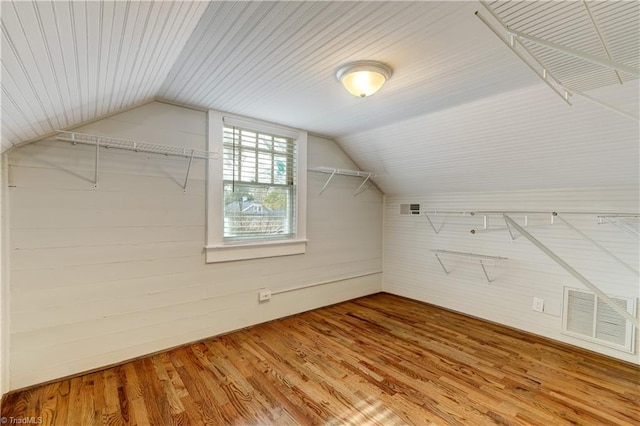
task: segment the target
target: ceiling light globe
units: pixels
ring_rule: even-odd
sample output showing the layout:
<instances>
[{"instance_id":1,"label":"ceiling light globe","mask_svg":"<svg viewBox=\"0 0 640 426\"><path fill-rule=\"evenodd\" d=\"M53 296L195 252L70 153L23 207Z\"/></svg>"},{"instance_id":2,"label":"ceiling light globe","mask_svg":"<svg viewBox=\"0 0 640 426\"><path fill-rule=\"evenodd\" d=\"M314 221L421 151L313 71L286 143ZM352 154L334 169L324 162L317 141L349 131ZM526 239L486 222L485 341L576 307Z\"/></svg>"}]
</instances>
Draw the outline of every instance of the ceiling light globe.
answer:
<instances>
[{"instance_id":1,"label":"ceiling light globe","mask_svg":"<svg viewBox=\"0 0 640 426\"><path fill-rule=\"evenodd\" d=\"M384 64L372 61L359 61L344 65L338 69L336 76L350 93L359 97L367 97L377 92L391 75L391 69Z\"/></svg>"}]
</instances>

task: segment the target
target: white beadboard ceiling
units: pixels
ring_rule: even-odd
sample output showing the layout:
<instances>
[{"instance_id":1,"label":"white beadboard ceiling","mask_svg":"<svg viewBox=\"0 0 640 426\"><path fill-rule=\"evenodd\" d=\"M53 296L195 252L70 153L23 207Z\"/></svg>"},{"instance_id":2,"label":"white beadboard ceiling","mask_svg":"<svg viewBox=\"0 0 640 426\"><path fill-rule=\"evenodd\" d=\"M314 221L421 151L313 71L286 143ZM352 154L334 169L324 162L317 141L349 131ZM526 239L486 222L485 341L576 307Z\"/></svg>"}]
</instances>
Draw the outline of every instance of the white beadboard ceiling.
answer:
<instances>
[{"instance_id":1,"label":"white beadboard ceiling","mask_svg":"<svg viewBox=\"0 0 640 426\"><path fill-rule=\"evenodd\" d=\"M49 1L1 1L2 50L2 143L3 151L15 144L153 99L208 4L199 2Z\"/></svg>"},{"instance_id":2,"label":"white beadboard ceiling","mask_svg":"<svg viewBox=\"0 0 640 426\"><path fill-rule=\"evenodd\" d=\"M1 5L2 33L2 151L26 141L154 99L231 112L288 125L333 137L363 169L379 173L376 183L390 194L454 191L638 184L638 122L574 96L570 107L547 86L474 15L475 10L490 18L489 11L477 1L367 2L249 2L3 1ZM640 2L510 2L487 2L488 6L509 28L637 68L640 64ZM582 91L638 116L638 79L530 42L523 42L546 68L566 89ZM350 60L380 60L391 66L395 73L379 93L369 98L359 100L346 92L335 79L335 69Z\"/></svg>"},{"instance_id":3,"label":"white beadboard ceiling","mask_svg":"<svg viewBox=\"0 0 640 426\"><path fill-rule=\"evenodd\" d=\"M619 62L636 67L640 66L639 43L640 36L639 5L638 1L594 1L588 2L580 1L530 2L511 2L495 1L490 6L498 17L511 29L605 59L614 59ZM634 79L631 75L616 71L532 42L524 40L525 45L566 88L581 91L617 84Z\"/></svg>"}]
</instances>

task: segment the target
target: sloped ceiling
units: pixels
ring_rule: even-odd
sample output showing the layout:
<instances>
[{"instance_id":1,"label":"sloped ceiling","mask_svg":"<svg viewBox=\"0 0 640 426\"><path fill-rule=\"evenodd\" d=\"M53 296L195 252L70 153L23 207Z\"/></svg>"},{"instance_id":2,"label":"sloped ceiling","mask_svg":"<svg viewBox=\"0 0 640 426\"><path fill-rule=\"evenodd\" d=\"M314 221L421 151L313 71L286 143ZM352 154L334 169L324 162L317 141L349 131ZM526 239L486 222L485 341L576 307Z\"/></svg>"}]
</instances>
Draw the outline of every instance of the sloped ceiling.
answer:
<instances>
[{"instance_id":1,"label":"sloped ceiling","mask_svg":"<svg viewBox=\"0 0 640 426\"><path fill-rule=\"evenodd\" d=\"M169 2L17 1L1 1L2 29L2 143L3 151L12 145L110 113L126 108L154 97L206 8L207 3Z\"/></svg>"},{"instance_id":2,"label":"sloped ceiling","mask_svg":"<svg viewBox=\"0 0 640 426\"><path fill-rule=\"evenodd\" d=\"M520 72L522 67L488 32L472 13L481 5L473 2L283 2L279 3L215 3L205 12L202 22L176 62L160 92L161 96L187 104L218 109L294 126L332 137L448 107L523 86L537 83L534 75ZM335 71L341 64L360 59L383 61L393 68L394 74L379 94L366 99L359 99L347 93L336 80Z\"/></svg>"},{"instance_id":3,"label":"sloped ceiling","mask_svg":"<svg viewBox=\"0 0 640 426\"><path fill-rule=\"evenodd\" d=\"M13 2L2 1L2 149L153 99L162 99L199 107L226 111L297 127L335 138L362 168L380 174L374 181L387 193L402 193L638 184L638 122L574 97L570 107L548 87L473 14L477 11L489 15L488 10L477 1L459 2L111 2ZM487 5L507 26L631 66L640 66L640 2L541 2L494 2ZM593 93L633 115L638 116L638 78L523 41L565 88ZM395 72L379 94L359 100L346 92L335 79L335 69L346 62L365 59L386 62ZM596 20L600 36L593 28Z\"/></svg>"},{"instance_id":4,"label":"sloped ceiling","mask_svg":"<svg viewBox=\"0 0 640 426\"><path fill-rule=\"evenodd\" d=\"M549 102L550 93L548 87L537 85L483 99L445 110L341 137L340 142L365 170L376 170L382 177L377 181L384 193L399 194L416 194L438 192L510 190L569 187L599 187L637 184L639 180L640 134L638 123L579 99L570 108L559 99ZM638 91L637 80L626 89ZM623 95L619 102L627 104Z\"/></svg>"}]
</instances>

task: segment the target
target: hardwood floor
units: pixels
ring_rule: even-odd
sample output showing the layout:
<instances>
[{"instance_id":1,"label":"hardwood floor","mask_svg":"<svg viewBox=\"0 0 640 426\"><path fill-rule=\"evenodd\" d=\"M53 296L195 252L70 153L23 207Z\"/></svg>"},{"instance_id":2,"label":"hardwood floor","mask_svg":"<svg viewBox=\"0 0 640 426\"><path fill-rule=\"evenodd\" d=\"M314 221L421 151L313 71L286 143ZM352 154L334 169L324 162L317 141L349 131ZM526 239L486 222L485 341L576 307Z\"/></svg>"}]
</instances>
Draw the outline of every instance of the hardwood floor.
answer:
<instances>
[{"instance_id":1,"label":"hardwood floor","mask_svg":"<svg viewBox=\"0 0 640 426\"><path fill-rule=\"evenodd\" d=\"M9 395L1 411L11 424L12 418L42 417L42 425L155 425L250 424L277 425L299 424L464 425L504 424L509 425L638 425L640 418L640 368L614 360L403 298L382 293L265 324L69 380L49 384Z\"/></svg>"}]
</instances>

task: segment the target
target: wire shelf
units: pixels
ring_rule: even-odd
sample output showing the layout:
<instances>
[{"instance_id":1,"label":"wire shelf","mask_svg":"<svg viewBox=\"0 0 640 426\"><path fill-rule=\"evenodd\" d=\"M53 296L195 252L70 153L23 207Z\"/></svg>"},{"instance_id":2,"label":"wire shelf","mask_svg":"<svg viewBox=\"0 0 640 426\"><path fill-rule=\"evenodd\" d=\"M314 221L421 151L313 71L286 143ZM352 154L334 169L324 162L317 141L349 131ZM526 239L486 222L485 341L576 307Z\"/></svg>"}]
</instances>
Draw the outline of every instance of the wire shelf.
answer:
<instances>
[{"instance_id":1,"label":"wire shelf","mask_svg":"<svg viewBox=\"0 0 640 426\"><path fill-rule=\"evenodd\" d=\"M111 137L80 133L76 132L58 131L56 135L55 139L61 141L69 142L73 144L82 144L95 146L95 160L94 187L98 189L98 184L100 157L100 148L119 149L138 152L153 153L169 156L183 157L188 159L183 189L186 193L191 168L194 158L199 159L217 159L218 153L195 149L161 145L144 142L121 139Z\"/></svg>"},{"instance_id":2,"label":"wire shelf","mask_svg":"<svg viewBox=\"0 0 640 426\"><path fill-rule=\"evenodd\" d=\"M217 153L207 151L188 148L160 145L145 142L121 139L105 136L94 135L75 132L58 131L55 140L70 142L74 144L83 144L103 147L108 148L120 149L138 152L155 153L170 156L177 156L189 158L191 157L199 159L209 159L217 157Z\"/></svg>"},{"instance_id":3,"label":"wire shelf","mask_svg":"<svg viewBox=\"0 0 640 426\"><path fill-rule=\"evenodd\" d=\"M478 264L480 265L484 276L489 284L492 282L486 270L485 266L495 266L500 261L507 260L507 258L496 256L483 255L479 254L462 252L443 250L440 249L436 250L430 250L434 253L437 260L446 275L449 275L450 271L446 269L441 257L448 257L457 259L469 263Z\"/></svg>"},{"instance_id":4,"label":"wire shelf","mask_svg":"<svg viewBox=\"0 0 640 426\"><path fill-rule=\"evenodd\" d=\"M329 174L333 174L346 176L370 178L378 176L375 173L363 171L355 170L343 169L327 167L323 166L308 168L309 171L324 173Z\"/></svg>"},{"instance_id":5,"label":"wire shelf","mask_svg":"<svg viewBox=\"0 0 640 426\"><path fill-rule=\"evenodd\" d=\"M439 256L455 258L468 263L483 264L489 266L495 266L500 261L504 260L508 260L508 258L497 256L492 256L472 253L462 252L443 250L430 250L435 254Z\"/></svg>"},{"instance_id":6,"label":"wire shelf","mask_svg":"<svg viewBox=\"0 0 640 426\"><path fill-rule=\"evenodd\" d=\"M370 178L378 176L375 173L363 171L346 169L341 169L322 166L308 168L308 171L330 174L330 175L320 192L321 195L325 190L335 175L338 175L354 177L360 177L365 178L361 184L356 190L353 195L353 198L360 193L363 189L364 185L368 182Z\"/></svg>"}]
</instances>

